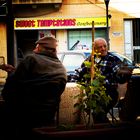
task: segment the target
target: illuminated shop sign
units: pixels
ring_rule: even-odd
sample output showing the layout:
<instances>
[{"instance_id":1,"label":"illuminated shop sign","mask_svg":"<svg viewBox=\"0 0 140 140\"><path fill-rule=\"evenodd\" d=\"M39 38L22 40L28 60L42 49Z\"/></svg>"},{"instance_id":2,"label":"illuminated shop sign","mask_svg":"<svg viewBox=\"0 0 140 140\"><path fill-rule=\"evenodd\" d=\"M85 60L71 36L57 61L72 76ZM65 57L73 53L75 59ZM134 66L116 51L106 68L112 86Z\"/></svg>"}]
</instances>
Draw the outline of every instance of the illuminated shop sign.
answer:
<instances>
[{"instance_id":1,"label":"illuminated shop sign","mask_svg":"<svg viewBox=\"0 0 140 140\"><path fill-rule=\"evenodd\" d=\"M92 26L92 21L94 21L94 27L106 27L106 17L98 17L93 18L18 18L14 20L14 28L17 29L64 29L81 28L91 28ZM109 24L110 26L110 23Z\"/></svg>"}]
</instances>

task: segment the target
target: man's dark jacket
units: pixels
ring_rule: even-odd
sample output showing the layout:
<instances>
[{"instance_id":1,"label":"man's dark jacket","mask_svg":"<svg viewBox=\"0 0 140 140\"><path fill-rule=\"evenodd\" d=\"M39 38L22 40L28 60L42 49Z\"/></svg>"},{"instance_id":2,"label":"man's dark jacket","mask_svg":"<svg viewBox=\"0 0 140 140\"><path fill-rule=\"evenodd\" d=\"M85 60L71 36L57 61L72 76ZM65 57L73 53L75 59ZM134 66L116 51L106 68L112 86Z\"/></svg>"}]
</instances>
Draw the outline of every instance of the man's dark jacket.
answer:
<instances>
[{"instance_id":1,"label":"man's dark jacket","mask_svg":"<svg viewBox=\"0 0 140 140\"><path fill-rule=\"evenodd\" d=\"M2 96L5 102L6 107L8 111L7 112L12 114L11 119L13 115L14 120L18 120L20 121L16 123L18 123L26 120L26 125L31 125L31 127L35 127L44 126L52 124L55 118L55 114L59 105L61 95L63 92L65 88L67 79L66 76L66 71L64 67L58 58L57 59L56 53L44 52L40 52L42 53L33 53L28 55L21 61L16 70L13 74L9 75L6 81L4 88L2 92Z\"/></svg>"}]
</instances>

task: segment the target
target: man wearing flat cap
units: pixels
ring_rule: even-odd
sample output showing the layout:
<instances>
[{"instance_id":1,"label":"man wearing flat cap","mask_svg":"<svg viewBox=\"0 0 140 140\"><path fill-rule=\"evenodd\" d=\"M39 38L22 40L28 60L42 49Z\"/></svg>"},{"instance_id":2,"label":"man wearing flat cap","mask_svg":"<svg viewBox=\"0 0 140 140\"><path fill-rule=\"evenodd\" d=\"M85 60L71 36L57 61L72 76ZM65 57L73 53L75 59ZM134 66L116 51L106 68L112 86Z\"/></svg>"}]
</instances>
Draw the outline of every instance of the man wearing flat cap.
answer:
<instances>
[{"instance_id":1,"label":"man wearing flat cap","mask_svg":"<svg viewBox=\"0 0 140 140\"><path fill-rule=\"evenodd\" d=\"M57 44L57 40L52 36L46 36L42 38L40 38L37 42L36 40L36 44L38 44L42 45L47 48L56 48L57 47L56 42Z\"/></svg>"},{"instance_id":2,"label":"man wearing flat cap","mask_svg":"<svg viewBox=\"0 0 140 140\"><path fill-rule=\"evenodd\" d=\"M35 50L33 51L37 50L35 51L38 51L38 48L44 48L44 51L46 49L50 50L49 49L56 51L57 45L57 41L54 37L50 36L44 36L44 37L39 39L39 40L35 42L36 46Z\"/></svg>"},{"instance_id":3,"label":"man wearing flat cap","mask_svg":"<svg viewBox=\"0 0 140 140\"><path fill-rule=\"evenodd\" d=\"M7 108L9 115L8 119L11 120L10 123L13 122L16 130L17 128L19 132L25 133L24 135L32 129L30 128L38 127L54 125L55 114L58 108L60 100L61 95L65 88L67 80L66 71L64 67L60 61L57 57L56 49L57 45L57 41L54 37L46 36L42 38L35 42L36 46L32 53L27 55L20 63L15 71L12 76L7 78L6 83L2 92L2 96L7 104ZM23 122L20 120L24 120Z\"/></svg>"}]
</instances>

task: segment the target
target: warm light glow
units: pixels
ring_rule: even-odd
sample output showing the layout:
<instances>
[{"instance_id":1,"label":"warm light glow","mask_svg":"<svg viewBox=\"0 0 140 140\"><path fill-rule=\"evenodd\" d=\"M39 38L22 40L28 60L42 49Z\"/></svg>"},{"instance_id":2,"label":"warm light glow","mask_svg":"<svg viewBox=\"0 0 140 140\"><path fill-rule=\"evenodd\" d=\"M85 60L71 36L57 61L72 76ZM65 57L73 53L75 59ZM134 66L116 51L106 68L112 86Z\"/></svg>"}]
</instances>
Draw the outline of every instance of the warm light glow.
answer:
<instances>
[{"instance_id":1,"label":"warm light glow","mask_svg":"<svg viewBox=\"0 0 140 140\"><path fill-rule=\"evenodd\" d=\"M139 9L140 5L140 0L110 0L109 5L109 7L111 7L123 12L124 12L130 15L138 18L139 16L140 18L140 7ZM105 1L103 0L99 0L103 2Z\"/></svg>"}]
</instances>

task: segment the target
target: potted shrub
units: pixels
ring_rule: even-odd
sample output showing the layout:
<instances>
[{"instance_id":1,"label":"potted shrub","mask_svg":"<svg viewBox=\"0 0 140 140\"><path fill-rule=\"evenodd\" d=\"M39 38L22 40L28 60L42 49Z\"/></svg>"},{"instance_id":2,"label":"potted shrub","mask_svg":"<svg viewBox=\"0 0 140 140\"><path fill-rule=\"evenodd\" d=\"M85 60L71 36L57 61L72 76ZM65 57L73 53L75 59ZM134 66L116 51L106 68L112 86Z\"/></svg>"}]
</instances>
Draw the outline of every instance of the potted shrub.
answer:
<instances>
[{"instance_id":1,"label":"potted shrub","mask_svg":"<svg viewBox=\"0 0 140 140\"><path fill-rule=\"evenodd\" d=\"M77 95L74 97L79 99L77 103L75 103L74 107L79 108L77 109L78 111L74 113L76 114L78 113L80 117L79 117L84 123L86 127L94 127L94 123L96 123L96 117L99 116L105 117L106 115L104 108L108 105L111 98L110 96L106 94L106 89L104 86L105 83L104 82L105 76L101 75L101 73L98 67L98 64L93 62L94 61L88 62L90 61L85 61L84 64L86 67L86 72L81 79L77 82L79 87L81 90L81 92ZM98 53L96 53L97 59L100 59L100 54Z\"/></svg>"}]
</instances>

